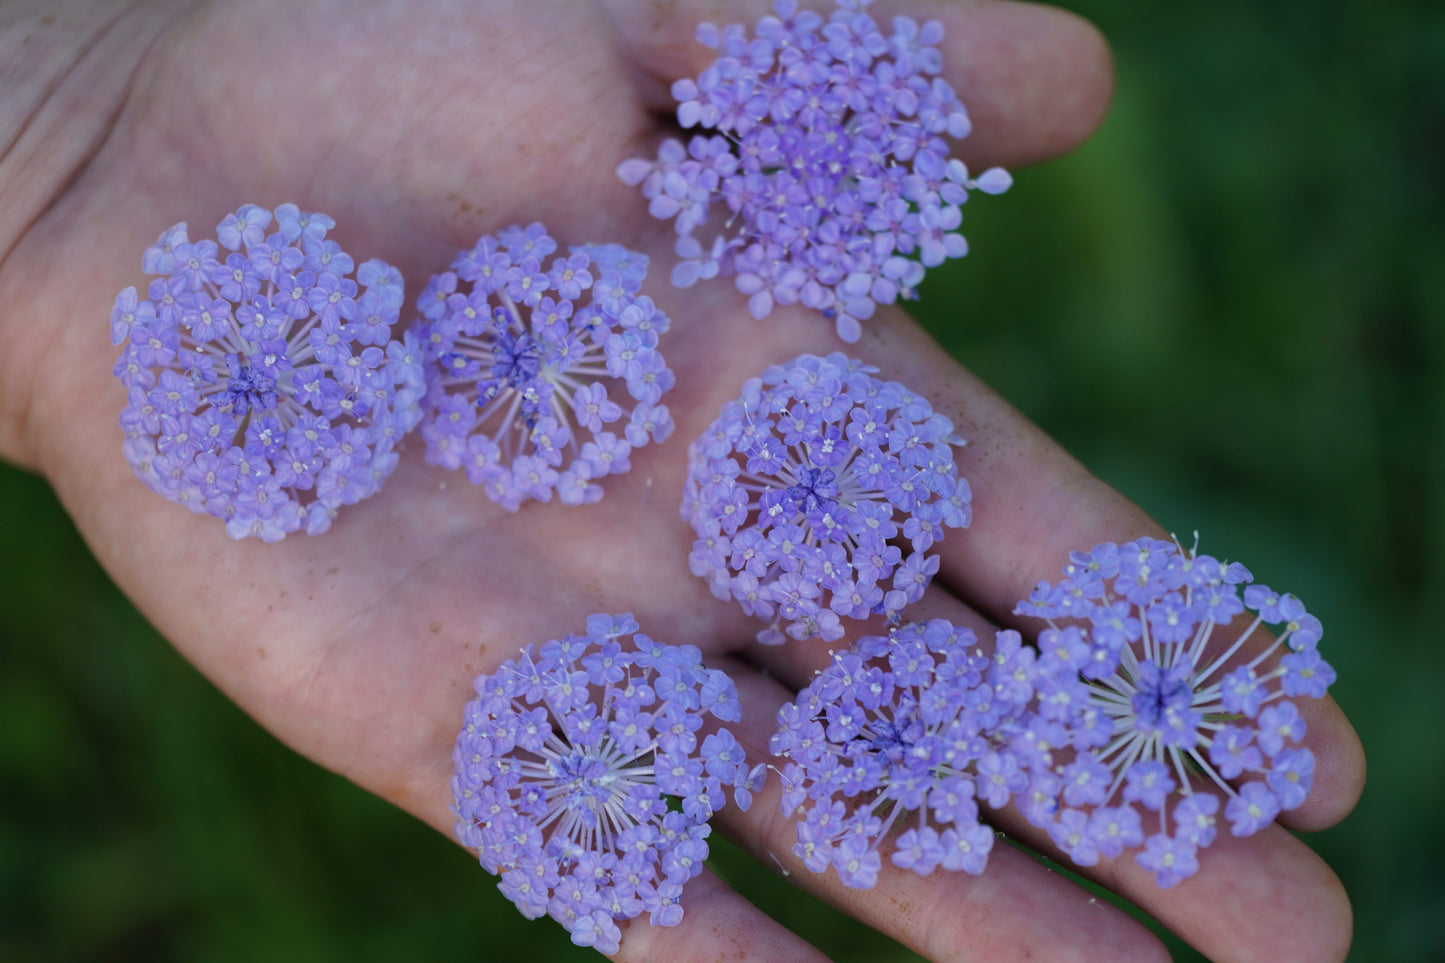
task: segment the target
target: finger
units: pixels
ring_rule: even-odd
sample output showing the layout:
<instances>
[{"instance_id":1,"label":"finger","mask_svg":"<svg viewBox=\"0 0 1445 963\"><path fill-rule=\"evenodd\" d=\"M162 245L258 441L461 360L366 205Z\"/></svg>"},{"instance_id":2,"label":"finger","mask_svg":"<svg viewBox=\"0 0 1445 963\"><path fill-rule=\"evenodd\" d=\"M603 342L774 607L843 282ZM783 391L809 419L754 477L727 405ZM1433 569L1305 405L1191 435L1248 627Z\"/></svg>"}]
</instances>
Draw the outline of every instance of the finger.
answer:
<instances>
[{"instance_id":1,"label":"finger","mask_svg":"<svg viewBox=\"0 0 1445 963\"><path fill-rule=\"evenodd\" d=\"M700 876L687 883L682 898L684 916L676 927L657 927L640 918L624 925L620 951L613 958L623 963L664 960L679 963L710 963L721 959L770 963L775 961L826 962L827 957L804 940L769 917L712 873L705 870Z\"/></svg>"},{"instance_id":2,"label":"finger","mask_svg":"<svg viewBox=\"0 0 1445 963\"><path fill-rule=\"evenodd\" d=\"M875 887L866 891L844 887L834 872L813 873L791 852L796 838L793 821L781 816L779 784L771 779L745 814L730 806L717 817L724 831L761 862L778 868L794 883L938 963L1040 959L1114 959L1123 961L1168 959L1164 949L1146 929L1124 913L1097 900L1015 848L1002 844L994 846L987 869L980 877L938 870L926 878L894 866L885 858ZM751 759L769 759L767 745L779 707L793 697L792 690L732 659L717 662L736 681L743 706L743 721L731 728Z\"/></svg>"},{"instance_id":3,"label":"finger","mask_svg":"<svg viewBox=\"0 0 1445 963\"><path fill-rule=\"evenodd\" d=\"M1035 4L1006 2L965 3L954 0L914 0L878 4L868 10L886 33L894 15L906 15L920 21L939 20L944 26L945 75L969 110L975 127L960 152L972 163L1016 165L1033 162L1068 151L1085 139L1101 122L1113 91L1112 63L1105 41L1090 23L1068 12ZM658 6L608 0L607 7L624 42L629 43L640 72L640 91L651 109L668 114L676 107L669 90L673 80L697 76L717 54L697 42L694 35L698 22L755 24L760 17L772 13L772 0L683 0L661 14ZM807 6L826 11L827 7L814 2Z\"/></svg>"},{"instance_id":4,"label":"finger","mask_svg":"<svg viewBox=\"0 0 1445 963\"><path fill-rule=\"evenodd\" d=\"M939 348L926 333L897 310L880 311L866 328L857 354L882 367L882 376L902 383L929 399L969 443L956 454L961 475L967 479L973 494L974 523L967 531L952 533L935 547L942 561L939 580L991 619L1035 632L1040 627L1010 614L1041 578L1056 581L1070 550L1086 550L1103 541L1120 542L1146 535L1167 538L1167 533L1139 508L1089 473L1078 461ZM1362 790L1365 771L1363 749L1350 723L1331 698L1297 700L1307 724L1306 744L1317 756L1315 786L1306 805L1281 817L1284 824L1311 831L1335 824L1353 808ZM1270 644L1262 632L1259 641L1251 641L1249 652L1256 655Z\"/></svg>"},{"instance_id":5,"label":"finger","mask_svg":"<svg viewBox=\"0 0 1445 963\"><path fill-rule=\"evenodd\" d=\"M1171 889L1159 889L1152 874L1138 865L1129 853L1089 868L1075 867L1056 852L1046 834L1018 818L1001 820L1028 846L1054 854L1055 859L1135 903L1206 956L1219 963L1259 960L1311 963L1344 959L1351 945L1353 911L1341 882L1319 856L1281 826L1270 826L1252 836L1239 839L1225 830L1199 856L1200 871Z\"/></svg>"},{"instance_id":6,"label":"finger","mask_svg":"<svg viewBox=\"0 0 1445 963\"><path fill-rule=\"evenodd\" d=\"M1351 907L1339 881L1315 853L1278 826L1241 840L1223 830L1213 843L1199 854L1200 872L1172 890L1159 889L1153 876L1128 854L1090 869L1074 867L1043 831L1032 825L1013 807L990 813L990 820L1031 847L1079 871L1131 900L1213 959L1273 958L1307 960L1333 960L1349 948ZM813 642L759 648L757 655L781 681L799 688L830 660L829 651L845 644ZM982 617L935 587L915 607L920 618L943 618L974 631L984 652L992 650L992 633ZM986 874L994 871L993 856Z\"/></svg>"}]
</instances>

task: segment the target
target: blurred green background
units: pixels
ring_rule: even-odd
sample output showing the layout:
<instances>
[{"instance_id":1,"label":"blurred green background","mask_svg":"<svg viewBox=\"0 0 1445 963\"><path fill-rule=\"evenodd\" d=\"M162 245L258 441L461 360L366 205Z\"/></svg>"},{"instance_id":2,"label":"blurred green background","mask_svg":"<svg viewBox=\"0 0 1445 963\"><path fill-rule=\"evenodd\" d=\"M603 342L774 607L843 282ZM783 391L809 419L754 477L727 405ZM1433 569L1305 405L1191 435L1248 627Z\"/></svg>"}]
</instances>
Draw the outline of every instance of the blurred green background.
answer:
<instances>
[{"instance_id":1,"label":"blurred green background","mask_svg":"<svg viewBox=\"0 0 1445 963\"><path fill-rule=\"evenodd\" d=\"M953 352L1102 476L1183 536L1198 528L1205 551L1246 561L1263 582L1296 591L1327 625L1326 653L1341 675L1334 693L1354 721L1369 752L1370 780L1360 808L1340 827L1308 838L1344 880L1357 908L1355 960L1445 960L1445 823L1437 815L1445 795L1445 656L1428 601L1445 599L1445 195L1439 184L1445 152L1445 14L1427 3L1221 2L1180 5L1134 0L1091 0L1070 5L1102 26L1117 53L1119 92L1106 126L1089 145L1063 160L1022 172L1009 196L970 204L966 226L974 253L929 280L919 315ZM438 835L277 745L180 660L107 581L42 481L0 466L0 960L286 960L585 959L553 925L524 923L462 852ZM724 846L715 863L738 887L839 960L912 960L892 943L806 899Z\"/></svg>"}]
</instances>

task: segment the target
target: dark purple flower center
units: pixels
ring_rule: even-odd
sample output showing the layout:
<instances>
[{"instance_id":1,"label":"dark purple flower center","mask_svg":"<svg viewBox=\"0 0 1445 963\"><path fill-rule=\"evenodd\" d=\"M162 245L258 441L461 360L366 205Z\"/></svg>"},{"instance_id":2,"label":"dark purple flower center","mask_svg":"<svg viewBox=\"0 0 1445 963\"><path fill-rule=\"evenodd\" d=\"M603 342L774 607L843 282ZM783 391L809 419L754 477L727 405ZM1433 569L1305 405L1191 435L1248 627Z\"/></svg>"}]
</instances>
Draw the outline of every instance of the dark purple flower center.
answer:
<instances>
[{"instance_id":1,"label":"dark purple flower center","mask_svg":"<svg viewBox=\"0 0 1445 963\"><path fill-rule=\"evenodd\" d=\"M597 757L584 753L575 753L558 759L552 764L556 783L570 808L584 808L595 812L613 796L613 791L606 783L611 770Z\"/></svg>"},{"instance_id":2,"label":"dark purple flower center","mask_svg":"<svg viewBox=\"0 0 1445 963\"><path fill-rule=\"evenodd\" d=\"M805 468L800 474L796 483L787 489L787 497L792 506L806 514L811 514L823 508L832 507L839 493L834 471L816 468Z\"/></svg>"},{"instance_id":3,"label":"dark purple flower center","mask_svg":"<svg viewBox=\"0 0 1445 963\"><path fill-rule=\"evenodd\" d=\"M231 375L223 394L230 402L231 410L238 415L244 415L251 411L262 411L274 409L278 402L275 379L266 374L243 355L231 354L226 359Z\"/></svg>"},{"instance_id":4,"label":"dark purple flower center","mask_svg":"<svg viewBox=\"0 0 1445 963\"><path fill-rule=\"evenodd\" d=\"M874 734L870 747L877 757L891 767L902 763L910 749L925 734L925 729L915 712L909 712L900 718L875 720L871 725Z\"/></svg>"},{"instance_id":5,"label":"dark purple flower center","mask_svg":"<svg viewBox=\"0 0 1445 963\"><path fill-rule=\"evenodd\" d=\"M494 357L491 373L493 379L516 388L536 378L541 369L543 352L542 346L527 333L515 333L509 329L498 334L492 349Z\"/></svg>"},{"instance_id":6,"label":"dark purple flower center","mask_svg":"<svg viewBox=\"0 0 1445 963\"><path fill-rule=\"evenodd\" d=\"M1151 661L1141 664L1139 676L1135 681L1136 691L1131 700L1136 719L1134 728L1146 732L1158 731L1163 728L1177 728L1177 721L1187 714L1193 699L1193 691L1188 682L1189 666L1184 663L1163 671Z\"/></svg>"}]
</instances>

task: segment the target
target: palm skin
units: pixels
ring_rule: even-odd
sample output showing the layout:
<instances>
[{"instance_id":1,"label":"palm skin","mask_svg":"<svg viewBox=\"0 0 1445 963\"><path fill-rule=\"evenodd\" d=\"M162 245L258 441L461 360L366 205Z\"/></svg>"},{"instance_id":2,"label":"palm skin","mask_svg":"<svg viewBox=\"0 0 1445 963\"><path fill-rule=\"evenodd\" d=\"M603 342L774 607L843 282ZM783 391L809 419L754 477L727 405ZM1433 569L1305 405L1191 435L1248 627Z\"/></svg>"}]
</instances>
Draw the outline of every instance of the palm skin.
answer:
<instances>
[{"instance_id":1,"label":"palm skin","mask_svg":"<svg viewBox=\"0 0 1445 963\"><path fill-rule=\"evenodd\" d=\"M591 611L632 611L655 638L695 643L738 681L745 708L739 735L753 759L763 759L775 711L827 656L822 643L763 650L751 641L758 625L709 594L683 563L693 535L676 514L687 446L748 376L799 353L838 350L831 324L805 311L780 309L759 325L726 282L670 289L671 233L612 172L622 158L650 154L668 129L667 80L696 72L708 53L688 40L696 21L752 22L762 10L757 0L656 4L562 0L408 3L256 0L137 16L136 36L150 39L112 126L23 226L0 267L0 454L45 472L114 579L193 663L283 741L443 831L450 831L450 749L472 681L528 643L579 629ZM679 425L673 441L634 453L632 473L608 480L606 499L590 509L535 503L508 515L457 474L426 466L414 440L382 495L346 510L325 537L292 536L276 546L231 542L215 519L190 515L147 492L120 457L115 417L124 402L104 324L115 291L138 282L138 253L164 227L186 218L197 236L246 200L270 206L289 200L337 219L336 237L358 260L377 255L401 267L411 293L479 234L541 219L560 242L621 241L655 258L648 288L674 322L662 346L679 382L665 400ZM1158 532L1156 527L949 359L900 311L881 311L853 352L931 399L971 442L958 460L975 493L975 524L942 543L943 570L923 606L981 630L1076 548ZM1010 847L998 846L983 878L885 870L876 889L858 893L802 869L791 856L792 824L778 816L774 783L746 816L729 809L721 828L764 861L778 860L796 881L935 960L1163 958L1151 934ZM904 12L945 19L952 75L976 122L964 156L972 163L1024 163L1071 147L1096 124L1109 93L1107 57L1092 31L1071 17L1027 5L926 2ZM1164 892L1126 856L1093 872L1216 959L1329 960L1349 947L1349 902L1329 869L1280 827L1243 841L1225 836L1202 855L1199 877ZM766 960L814 959L816 952L707 874L690 884L679 928L627 927L619 959L714 959L722 949ZM1350 811L1363 781L1363 755L1345 717L1329 700L1310 707L1310 744L1319 759L1315 792L1289 825L1322 829ZM1047 852L1048 848L1019 818L1004 813L999 826Z\"/></svg>"}]
</instances>

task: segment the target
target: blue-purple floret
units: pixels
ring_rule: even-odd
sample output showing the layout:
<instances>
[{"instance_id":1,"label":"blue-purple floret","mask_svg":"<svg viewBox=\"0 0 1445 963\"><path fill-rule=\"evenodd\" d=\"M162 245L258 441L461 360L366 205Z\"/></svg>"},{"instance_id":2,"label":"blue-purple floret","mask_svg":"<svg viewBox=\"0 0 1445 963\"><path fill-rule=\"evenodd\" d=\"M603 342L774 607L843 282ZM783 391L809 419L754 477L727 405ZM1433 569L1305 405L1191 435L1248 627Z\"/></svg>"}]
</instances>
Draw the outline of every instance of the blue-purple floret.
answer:
<instances>
[{"instance_id":1,"label":"blue-purple floret","mask_svg":"<svg viewBox=\"0 0 1445 963\"><path fill-rule=\"evenodd\" d=\"M674 424L662 398L675 382L657 345L670 321L641 290L649 259L616 244L581 245L562 255L539 222L481 238L473 249L460 253L447 272L434 276L419 300L417 334L432 376L421 430L430 463L465 471L494 501L513 512L529 499L577 505L599 501L604 477L629 471L632 450L669 438Z\"/></svg>"},{"instance_id":2,"label":"blue-purple floret","mask_svg":"<svg viewBox=\"0 0 1445 963\"><path fill-rule=\"evenodd\" d=\"M865 636L852 650L838 653L793 702L781 708L770 751L786 760L781 769L784 815L801 808L793 851L814 873L834 868L844 886L872 888L882 865L881 845L891 831L900 830L887 856L894 865L926 876L936 868L983 873L995 833L980 821L980 802L998 808L1028 784L1028 753L1015 750L1015 741L1027 751L1031 689L1012 684L1010 663L983 655L971 630L935 620L896 627L888 636Z\"/></svg>"},{"instance_id":3,"label":"blue-purple floret","mask_svg":"<svg viewBox=\"0 0 1445 963\"><path fill-rule=\"evenodd\" d=\"M735 722L742 716L735 686L723 672L704 668L697 647L663 645L643 634L630 614L589 616L586 634L531 645L492 674L478 677L454 751L453 792L459 841L478 852L483 868L500 877L499 888L529 919L549 915L568 929L575 943L613 954L621 937L616 922L648 914L652 925L676 925L684 915L680 902L683 886L701 871L708 854L709 821L731 791L738 806L747 810L765 772L761 765L749 768L743 749L728 729L714 725L702 734L706 718Z\"/></svg>"},{"instance_id":4,"label":"blue-purple floret","mask_svg":"<svg viewBox=\"0 0 1445 963\"><path fill-rule=\"evenodd\" d=\"M340 508L374 494L396 465L396 442L418 422L424 389L420 352L415 339L392 337L403 297L402 280L395 268L374 258L359 265L326 236L334 221L284 203L274 211L248 204L224 219L217 228L218 241L190 239L184 222L169 229L142 256L142 270L155 276L144 299L130 286L116 298L110 321L112 342L124 346L114 370L129 392L121 417L125 457L148 487L194 511L222 518L231 537L275 541L301 528L313 535L327 531Z\"/></svg>"},{"instance_id":5,"label":"blue-purple floret","mask_svg":"<svg viewBox=\"0 0 1445 963\"><path fill-rule=\"evenodd\" d=\"M841 619L883 614L893 617L920 598L940 563L929 551L947 529L967 526L971 518L970 487L957 473L952 448L964 443L954 435L951 422L902 385L872 377L877 370L838 353L825 358L807 354L747 382L739 399L727 403L718 419L692 445L681 513L698 535L689 558L693 573L706 579L715 597L737 600L747 612L768 623L757 639L766 644L781 644L786 637L837 639L843 634Z\"/></svg>"},{"instance_id":6,"label":"blue-purple floret","mask_svg":"<svg viewBox=\"0 0 1445 963\"><path fill-rule=\"evenodd\" d=\"M1138 848L1134 858L1166 889L1198 872L1198 852L1216 838L1218 819L1225 819L1233 836L1251 835L1305 802L1312 784L1314 757L1301 743L1307 727L1293 699L1323 697L1336 675L1316 650L1322 627L1297 598L1254 583L1249 570L1159 539L1145 538L1123 544L1104 543L1087 552L1074 552L1057 585L1042 581L1015 613L1047 620L1032 670L1040 716L1054 726L1053 747L1071 755L1055 788L1028 798L1024 810L1077 864L1087 866Z\"/></svg>"},{"instance_id":7,"label":"blue-purple floret","mask_svg":"<svg viewBox=\"0 0 1445 963\"><path fill-rule=\"evenodd\" d=\"M776 304L801 304L834 319L839 337L853 343L876 306L914 297L926 269L967 253L967 243L958 230L970 189L1001 194L1012 183L1006 171L993 167L976 178L950 152L949 140L965 137L972 128L964 106L942 76L942 24L897 17L887 37L865 11L871 0L840 0L828 20L787 0L775 0L775 15L762 18L751 35L743 26L700 25L697 39L719 56L696 80L684 79L672 85L681 127L704 130L685 144L672 138L662 143L656 160L630 159L617 169L624 183L640 185L653 217L676 222L678 264L671 279L681 288L714 276L731 276L756 318L765 318Z\"/></svg>"}]
</instances>

